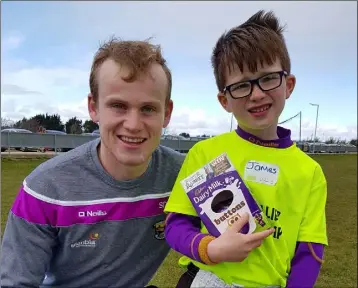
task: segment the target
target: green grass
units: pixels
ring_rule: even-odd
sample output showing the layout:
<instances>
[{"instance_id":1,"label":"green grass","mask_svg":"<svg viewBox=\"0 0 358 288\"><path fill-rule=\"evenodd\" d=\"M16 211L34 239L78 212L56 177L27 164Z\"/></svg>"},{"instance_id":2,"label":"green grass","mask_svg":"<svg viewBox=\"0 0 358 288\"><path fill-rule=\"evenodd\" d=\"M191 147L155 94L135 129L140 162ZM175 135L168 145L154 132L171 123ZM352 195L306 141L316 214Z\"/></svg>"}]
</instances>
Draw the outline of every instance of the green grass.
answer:
<instances>
[{"instance_id":1,"label":"green grass","mask_svg":"<svg viewBox=\"0 0 358 288\"><path fill-rule=\"evenodd\" d=\"M321 165L326 176L328 183L327 218L329 245L325 257L326 262L323 267L316 287L357 287L357 154L353 155L317 155L313 156ZM1 183L2 187L2 229L4 229L8 212L16 194L25 176L44 160L39 159L33 160L29 159L21 160L2 159ZM162 265L153 279L152 283L160 287L174 287L183 271L178 267L177 263L179 256L176 252L171 252Z\"/></svg>"}]
</instances>

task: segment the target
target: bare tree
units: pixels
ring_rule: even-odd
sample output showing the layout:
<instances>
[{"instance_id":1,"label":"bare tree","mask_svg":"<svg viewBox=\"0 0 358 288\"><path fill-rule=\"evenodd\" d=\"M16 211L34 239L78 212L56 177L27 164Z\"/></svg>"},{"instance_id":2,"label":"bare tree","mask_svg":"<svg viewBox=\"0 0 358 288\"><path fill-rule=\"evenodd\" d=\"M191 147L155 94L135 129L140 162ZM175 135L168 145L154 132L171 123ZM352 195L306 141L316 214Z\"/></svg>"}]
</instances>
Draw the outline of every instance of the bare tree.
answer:
<instances>
[{"instance_id":1,"label":"bare tree","mask_svg":"<svg viewBox=\"0 0 358 288\"><path fill-rule=\"evenodd\" d=\"M1 129L11 128L13 127L15 123L10 119L5 118L1 117Z\"/></svg>"},{"instance_id":2,"label":"bare tree","mask_svg":"<svg viewBox=\"0 0 358 288\"><path fill-rule=\"evenodd\" d=\"M69 133L70 134L82 134L82 128L80 124L81 123L74 122L76 123L72 123L69 130L70 130Z\"/></svg>"},{"instance_id":3,"label":"bare tree","mask_svg":"<svg viewBox=\"0 0 358 288\"><path fill-rule=\"evenodd\" d=\"M167 127L163 129L163 131L162 135L168 135L177 136L177 134L175 130L175 129L172 128L168 126Z\"/></svg>"}]
</instances>

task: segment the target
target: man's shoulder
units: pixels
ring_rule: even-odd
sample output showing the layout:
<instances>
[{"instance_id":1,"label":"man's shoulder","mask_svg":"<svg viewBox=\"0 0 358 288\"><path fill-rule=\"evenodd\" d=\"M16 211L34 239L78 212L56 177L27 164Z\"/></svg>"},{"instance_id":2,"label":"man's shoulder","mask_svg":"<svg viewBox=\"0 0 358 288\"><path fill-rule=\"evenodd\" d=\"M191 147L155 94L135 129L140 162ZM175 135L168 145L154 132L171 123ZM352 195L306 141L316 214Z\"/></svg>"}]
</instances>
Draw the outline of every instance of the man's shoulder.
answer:
<instances>
[{"instance_id":1,"label":"man's shoulder","mask_svg":"<svg viewBox=\"0 0 358 288\"><path fill-rule=\"evenodd\" d=\"M181 166L185 158L185 154L183 153L181 153L170 148L162 145L159 145L157 149L156 149L154 153L160 162L165 161L165 162L169 162L174 165L178 165Z\"/></svg>"},{"instance_id":2,"label":"man's shoulder","mask_svg":"<svg viewBox=\"0 0 358 288\"><path fill-rule=\"evenodd\" d=\"M160 145L156 149L153 154L152 160L155 167L155 171L154 177L158 177L161 182L175 183L174 182L181 168L185 158L185 154L176 151L168 147Z\"/></svg>"},{"instance_id":3,"label":"man's shoulder","mask_svg":"<svg viewBox=\"0 0 358 288\"><path fill-rule=\"evenodd\" d=\"M96 145L97 139L96 139L75 148L65 153L60 154L42 163L33 170L25 179L24 184L35 191L41 194L47 194L46 191L54 191L54 187L59 185L63 186L70 186L74 179L78 179L80 175L76 172L87 167L91 156L91 146ZM47 197L51 195L43 195Z\"/></svg>"}]
</instances>

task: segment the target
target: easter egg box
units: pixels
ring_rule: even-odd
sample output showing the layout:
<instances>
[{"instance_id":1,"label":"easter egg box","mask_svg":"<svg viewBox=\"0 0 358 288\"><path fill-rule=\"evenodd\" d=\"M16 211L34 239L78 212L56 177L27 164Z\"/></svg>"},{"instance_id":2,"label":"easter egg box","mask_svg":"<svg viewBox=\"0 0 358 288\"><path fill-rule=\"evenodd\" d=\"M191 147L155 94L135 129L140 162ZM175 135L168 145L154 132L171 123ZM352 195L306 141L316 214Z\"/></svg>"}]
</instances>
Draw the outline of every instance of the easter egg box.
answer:
<instances>
[{"instance_id":1,"label":"easter egg box","mask_svg":"<svg viewBox=\"0 0 358 288\"><path fill-rule=\"evenodd\" d=\"M264 230L269 228L269 224L262 211L237 171L234 168L226 153L223 153L181 181L182 185L201 220L210 234L217 237L225 231L246 212L249 214L249 221L239 232L246 234Z\"/></svg>"}]
</instances>

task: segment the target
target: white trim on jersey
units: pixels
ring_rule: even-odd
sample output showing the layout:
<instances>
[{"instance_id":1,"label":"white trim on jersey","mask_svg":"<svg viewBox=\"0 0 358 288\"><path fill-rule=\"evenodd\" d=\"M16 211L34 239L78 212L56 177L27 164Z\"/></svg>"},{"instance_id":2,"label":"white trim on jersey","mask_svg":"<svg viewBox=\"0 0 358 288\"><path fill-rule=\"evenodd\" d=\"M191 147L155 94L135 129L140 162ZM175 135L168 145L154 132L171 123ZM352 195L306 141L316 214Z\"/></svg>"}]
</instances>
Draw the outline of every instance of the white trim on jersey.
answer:
<instances>
[{"instance_id":1,"label":"white trim on jersey","mask_svg":"<svg viewBox=\"0 0 358 288\"><path fill-rule=\"evenodd\" d=\"M66 201L53 199L46 196L40 194L29 188L25 179L23 182L23 188L25 192L36 198L45 202L57 205L66 206L79 206L110 203L125 202L135 202L143 200L157 199L167 197L169 196L171 192L168 192L160 194L148 194L135 197L127 197L109 198L92 200L82 201Z\"/></svg>"}]
</instances>

